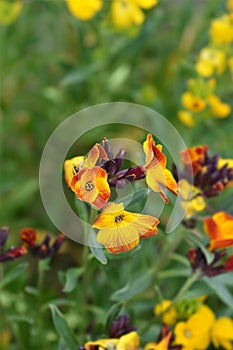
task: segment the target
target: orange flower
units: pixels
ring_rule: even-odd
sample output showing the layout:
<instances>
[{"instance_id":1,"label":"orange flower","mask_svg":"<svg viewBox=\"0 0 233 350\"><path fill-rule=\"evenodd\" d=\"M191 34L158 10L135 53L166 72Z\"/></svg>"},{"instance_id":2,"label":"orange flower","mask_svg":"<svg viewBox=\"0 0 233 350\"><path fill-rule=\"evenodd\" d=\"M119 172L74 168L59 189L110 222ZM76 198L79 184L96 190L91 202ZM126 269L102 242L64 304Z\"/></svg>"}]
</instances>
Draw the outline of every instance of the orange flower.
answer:
<instances>
[{"instance_id":1,"label":"orange flower","mask_svg":"<svg viewBox=\"0 0 233 350\"><path fill-rule=\"evenodd\" d=\"M95 166L92 168L83 167L73 178L71 182L71 188L76 194L79 199L83 201L87 202L91 204L98 209L102 208L108 200L110 196L110 190L109 185L107 181L107 174L105 170L98 166Z\"/></svg>"},{"instance_id":2,"label":"orange flower","mask_svg":"<svg viewBox=\"0 0 233 350\"><path fill-rule=\"evenodd\" d=\"M137 246L140 238L147 238L155 235L158 233L157 226L159 222L157 218L147 215L129 212L125 211L122 202L121 204L109 203L105 207L102 213L96 219L92 226L96 228L100 229L97 235L97 240L100 244L104 245L109 252L116 254L129 251Z\"/></svg>"},{"instance_id":3,"label":"orange flower","mask_svg":"<svg viewBox=\"0 0 233 350\"><path fill-rule=\"evenodd\" d=\"M154 192L158 192L164 201L168 204L168 199L160 185L165 187L176 195L178 194L178 186L170 171L166 167L167 160L165 155L162 151L162 145L155 146L155 143L151 134L148 134L146 140L143 144L144 151L146 155L146 163L144 167L146 172L146 181L148 185Z\"/></svg>"},{"instance_id":4,"label":"orange flower","mask_svg":"<svg viewBox=\"0 0 233 350\"><path fill-rule=\"evenodd\" d=\"M83 156L78 156L71 159L66 160L64 163L65 178L66 182L69 187L71 186L71 182L74 175L78 172L80 168L83 164L84 158Z\"/></svg>"},{"instance_id":5,"label":"orange flower","mask_svg":"<svg viewBox=\"0 0 233 350\"><path fill-rule=\"evenodd\" d=\"M162 340L157 343L151 342L146 344L144 348L144 350L168 350L169 344L172 334L170 331Z\"/></svg>"},{"instance_id":6,"label":"orange flower","mask_svg":"<svg viewBox=\"0 0 233 350\"><path fill-rule=\"evenodd\" d=\"M192 148L188 148L182 151L181 154L181 160L187 170L192 173L193 171L193 175L197 174L197 173L201 168L202 162L204 161L206 153L208 150L208 146L206 145L202 145L204 146L196 146Z\"/></svg>"},{"instance_id":7,"label":"orange flower","mask_svg":"<svg viewBox=\"0 0 233 350\"><path fill-rule=\"evenodd\" d=\"M210 243L209 248L210 250L214 250L220 248L225 248L230 246L233 245L233 217L222 211L223 212L218 212L211 217L205 219L204 224L204 228L206 232L210 239Z\"/></svg>"},{"instance_id":8,"label":"orange flower","mask_svg":"<svg viewBox=\"0 0 233 350\"><path fill-rule=\"evenodd\" d=\"M35 229L31 228L23 228L21 231L21 238L22 240L27 246L32 247L35 245L37 238L37 233Z\"/></svg>"}]
</instances>

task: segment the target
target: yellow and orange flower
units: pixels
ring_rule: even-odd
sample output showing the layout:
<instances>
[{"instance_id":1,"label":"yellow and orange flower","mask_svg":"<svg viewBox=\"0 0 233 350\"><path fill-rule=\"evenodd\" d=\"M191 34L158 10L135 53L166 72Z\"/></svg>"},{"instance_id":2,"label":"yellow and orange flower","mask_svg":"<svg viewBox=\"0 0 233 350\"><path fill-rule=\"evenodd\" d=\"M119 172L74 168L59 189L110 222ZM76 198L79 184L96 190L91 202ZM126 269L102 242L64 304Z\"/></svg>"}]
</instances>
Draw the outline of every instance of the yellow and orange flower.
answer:
<instances>
[{"instance_id":1,"label":"yellow and orange flower","mask_svg":"<svg viewBox=\"0 0 233 350\"><path fill-rule=\"evenodd\" d=\"M110 196L110 188L107 179L107 175L106 171L102 168L98 166L95 166L91 168L86 167L82 168L72 179L71 184L71 189L76 193L77 197L81 200L89 203L95 207L95 208L100 209L105 205L108 200Z\"/></svg>"},{"instance_id":2,"label":"yellow and orange flower","mask_svg":"<svg viewBox=\"0 0 233 350\"><path fill-rule=\"evenodd\" d=\"M192 185L185 179L180 179L179 184L180 194L183 200L180 204L186 213L186 218L190 218L197 211L202 211L205 209L206 205L205 201L198 188Z\"/></svg>"},{"instance_id":3,"label":"yellow and orange flower","mask_svg":"<svg viewBox=\"0 0 233 350\"><path fill-rule=\"evenodd\" d=\"M118 338L101 339L94 341L90 341L85 344L84 347L85 350L91 350L95 348L102 349L106 349L127 350L137 350L139 347L139 339L140 341L138 334L134 331L131 332L126 334Z\"/></svg>"},{"instance_id":4,"label":"yellow and orange flower","mask_svg":"<svg viewBox=\"0 0 233 350\"><path fill-rule=\"evenodd\" d=\"M182 151L181 154L181 160L187 170L195 175L201 168L201 165L205 158L206 153L208 149L208 146L206 145L202 145L204 146L196 146L192 148L188 148Z\"/></svg>"},{"instance_id":5,"label":"yellow and orange flower","mask_svg":"<svg viewBox=\"0 0 233 350\"><path fill-rule=\"evenodd\" d=\"M204 227L205 231L209 237L210 239L210 243L209 248L210 250L214 250L220 248L225 248L233 245L233 217L226 213L222 211L218 212L211 217L205 219L204 223Z\"/></svg>"},{"instance_id":6,"label":"yellow and orange flower","mask_svg":"<svg viewBox=\"0 0 233 350\"><path fill-rule=\"evenodd\" d=\"M172 335L171 330L162 340L157 343L151 342L146 344L144 348L144 350L168 350L169 345L169 341L170 341Z\"/></svg>"},{"instance_id":7,"label":"yellow and orange flower","mask_svg":"<svg viewBox=\"0 0 233 350\"><path fill-rule=\"evenodd\" d=\"M191 92L187 91L182 94L182 105L187 109L192 112L198 112L203 111L206 105L205 101L201 98L193 95Z\"/></svg>"},{"instance_id":8,"label":"yellow and orange flower","mask_svg":"<svg viewBox=\"0 0 233 350\"><path fill-rule=\"evenodd\" d=\"M162 151L162 145L155 146L155 142L151 134L148 134L146 140L143 144L144 151L146 156L146 161L144 166L146 173L146 181L148 185L154 192L158 192L164 201L168 204L168 199L163 190L161 185L168 189L176 195L178 194L178 186L172 174L166 167L167 160L165 155Z\"/></svg>"},{"instance_id":9,"label":"yellow and orange flower","mask_svg":"<svg viewBox=\"0 0 233 350\"><path fill-rule=\"evenodd\" d=\"M156 226L160 223L158 219L149 215L140 214L136 213L132 213L124 210L123 204L108 203L105 207L102 213L96 219L92 226L99 229L97 236L97 241L101 244L106 247L109 252L116 254L129 251L136 247L138 245L140 238L147 238L155 235L159 232Z\"/></svg>"},{"instance_id":10,"label":"yellow and orange flower","mask_svg":"<svg viewBox=\"0 0 233 350\"><path fill-rule=\"evenodd\" d=\"M71 186L71 182L75 174L79 171L81 166L82 166L84 161L84 157L82 156L78 156L71 159L66 160L64 163L65 178L66 182L69 187Z\"/></svg>"}]
</instances>

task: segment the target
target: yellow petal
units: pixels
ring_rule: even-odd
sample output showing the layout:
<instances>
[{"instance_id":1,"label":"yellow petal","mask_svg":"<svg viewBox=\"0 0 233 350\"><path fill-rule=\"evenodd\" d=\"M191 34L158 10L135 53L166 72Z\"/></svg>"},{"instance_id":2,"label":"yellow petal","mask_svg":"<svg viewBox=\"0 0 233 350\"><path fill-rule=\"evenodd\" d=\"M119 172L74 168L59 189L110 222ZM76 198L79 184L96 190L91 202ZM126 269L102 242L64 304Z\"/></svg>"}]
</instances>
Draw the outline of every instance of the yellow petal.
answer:
<instances>
[{"instance_id":1,"label":"yellow petal","mask_svg":"<svg viewBox=\"0 0 233 350\"><path fill-rule=\"evenodd\" d=\"M119 350L137 350L139 347L139 338L138 334L134 331L120 337L119 341L117 344L116 349Z\"/></svg>"},{"instance_id":2,"label":"yellow petal","mask_svg":"<svg viewBox=\"0 0 233 350\"><path fill-rule=\"evenodd\" d=\"M8 25L15 21L20 14L22 10L23 2L19 0L20 1L16 1L18 0L11 2L3 0L0 0L0 23L4 25Z\"/></svg>"},{"instance_id":3,"label":"yellow petal","mask_svg":"<svg viewBox=\"0 0 233 350\"><path fill-rule=\"evenodd\" d=\"M135 3L139 6L144 9L148 9L152 7L157 5L158 4L158 0L134 0Z\"/></svg>"},{"instance_id":4,"label":"yellow petal","mask_svg":"<svg viewBox=\"0 0 233 350\"><path fill-rule=\"evenodd\" d=\"M108 251L114 254L118 254L122 252L126 252L131 250L137 246L139 242L139 235L136 229L132 227L128 228L127 226L123 226L123 227L116 228L100 229L100 230L97 235L97 242L105 246Z\"/></svg>"}]
</instances>

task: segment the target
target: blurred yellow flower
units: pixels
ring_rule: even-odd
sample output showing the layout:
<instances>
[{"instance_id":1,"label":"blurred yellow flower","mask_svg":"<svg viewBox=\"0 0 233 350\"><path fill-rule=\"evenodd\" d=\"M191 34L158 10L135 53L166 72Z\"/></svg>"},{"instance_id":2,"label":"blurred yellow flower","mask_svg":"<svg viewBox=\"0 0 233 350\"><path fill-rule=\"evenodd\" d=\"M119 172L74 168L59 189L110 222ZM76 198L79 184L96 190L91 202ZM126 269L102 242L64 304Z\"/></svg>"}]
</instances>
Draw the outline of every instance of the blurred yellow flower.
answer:
<instances>
[{"instance_id":1,"label":"blurred yellow flower","mask_svg":"<svg viewBox=\"0 0 233 350\"><path fill-rule=\"evenodd\" d=\"M208 102L214 115L215 116L219 118L224 118L228 117L231 111L231 107L227 103L223 103L216 95L210 95L208 98Z\"/></svg>"},{"instance_id":2,"label":"blurred yellow flower","mask_svg":"<svg viewBox=\"0 0 233 350\"><path fill-rule=\"evenodd\" d=\"M175 327L174 331L175 335L175 344L183 344L182 350L203 350L207 348L210 344L211 330L213 324L215 320L215 317L211 309L206 306L207 305L202 305L195 314L194 314L185 322L178 322Z\"/></svg>"},{"instance_id":3,"label":"blurred yellow flower","mask_svg":"<svg viewBox=\"0 0 233 350\"><path fill-rule=\"evenodd\" d=\"M84 0L86 1L80 0L66 0L67 5L69 10L72 14L74 16L82 20L88 20L92 18L101 9L103 5L102 0Z\"/></svg>"},{"instance_id":4,"label":"blurred yellow flower","mask_svg":"<svg viewBox=\"0 0 233 350\"><path fill-rule=\"evenodd\" d=\"M171 330L169 333L158 342L157 343L153 342L150 342L145 345L144 350L168 350L169 348L169 343L172 335Z\"/></svg>"},{"instance_id":5,"label":"blurred yellow flower","mask_svg":"<svg viewBox=\"0 0 233 350\"><path fill-rule=\"evenodd\" d=\"M233 0L227 0L226 5L227 10L230 12L232 12L233 10Z\"/></svg>"},{"instance_id":6,"label":"blurred yellow flower","mask_svg":"<svg viewBox=\"0 0 233 350\"><path fill-rule=\"evenodd\" d=\"M233 20L231 14L227 15L225 15L212 21L210 28L210 36L213 43L220 44L230 44L233 40Z\"/></svg>"},{"instance_id":7,"label":"blurred yellow flower","mask_svg":"<svg viewBox=\"0 0 233 350\"><path fill-rule=\"evenodd\" d=\"M199 189L192 185L186 180L182 178L179 182L179 184L180 194L183 199L181 203L181 207L186 211L186 217L188 218L192 216L195 211L201 211L205 209L206 204L204 199L200 194Z\"/></svg>"},{"instance_id":8,"label":"blurred yellow flower","mask_svg":"<svg viewBox=\"0 0 233 350\"><path fill-rule=\"evenodd\" d=\"M199 56L198 61L195 68L198 74L204 77L208 77L216 73L220 75L224 72L226 65L226 56L224 52L220 50L217 50L209 48L203 48L200 52Z\"/></svg>"},{"instance_id":9,"label":"blurred yellow flower","mask_svg":"<svg viewBox=\"0 0 233 350\"><path fill-rule=\"evenodd\" d=\"M217 348L221 347L227 350L233 350L233 343L232 345L233 337L233 322L230 318L226 317L222 317L217 320L214 323L212 327L211 336L214 347Z\"/></svg>"},{"instance_id":10,"label":"blurred yellow flower","mask_svg":"<svg viewBox=\"0 0 233 350\"><path fill-rule=\"evenodd\" d=\"M219 169L225 165L227 164L227 168L233 168L233 159L231 159L219 158L218 163L218 167Z\"/></svg>"},{"instance_id":11,"label":"blurred yellow flower","mask_svg":"<svg viewBox=\"0 0 233 350\"><path fill-rule=\"evenodd\" d=\"M104 339L100 339L95 341L91 341L87 342L84 346L85 350L91 350L96 348L99 349L106 349L127 350L134 350L138 349L139 345L139 338L138 334L134 331L131 332L122 336L118 339L114 338Z\"/></svg>"},{"instance_id":12,"label":"blurred yellow flower","mask_svg":"<svg viewBox=\"0 0 233 350\"><path fill-rule=\"evenodd\" d=\"M184 110L180 110L179 112L178 110L178 117L181 122L185 125L189 127L194 127L195 123L195 121L192 114L189 112Z\"/></svg>"},{"instance_id":13,"label":"blurred yellow flower","mask_svg":"<svg viewBox=\"0 0 233 350\"><path fill-rule=\"evenodd\" d=\"M162 319L163 323L165 323L169 325L171 325L175 324L176 320L177 320L178 316L177 312L174 306L169 307L172 303L172 301L170 300L166 300L166 299L161 302L161 303L156 305L154 308L154 314L157 315L162 314ZM169 309L166 311L164 310Z\"/></svg>"},{"instance_id":14,"label":"blurred yellow flower","mask_svg":"<svg viewBox=\"0 0 233 350\"><path fill-rule=\"evenodd\" d=\"M4 0L0 0L0 23L4 25L8 25L16 20L17 18L20 14L21 13L23 4L22 1L18 0L11 2Z\"/></svg>"},{"instance_id":15,"label":"blurred yellow flower","mask_svg":"<svg viewBox=\"0 0 233 350\"><path fill-rule=\"evenodd\" d=\"M125 29L131 27L133 24L140 25L144 22L145 16L142 10L143 9L148 9L158 4L158 0L113 0L112 7L112 20L115 26L119 28Z\"/></svg>"},{"instance_id":16,"label":"blurred yellow flower","mask_svg":"<svg viewBox=\"0 0 233 350\"><path fill-rule=\"evenodd\" d=\"M187 91L182 94L182 105L187 109L192 112L198 112L204 110L204 109L206 105L205 101L202 99L193 95L191 92Z\"/></svg>"}]
</instances>

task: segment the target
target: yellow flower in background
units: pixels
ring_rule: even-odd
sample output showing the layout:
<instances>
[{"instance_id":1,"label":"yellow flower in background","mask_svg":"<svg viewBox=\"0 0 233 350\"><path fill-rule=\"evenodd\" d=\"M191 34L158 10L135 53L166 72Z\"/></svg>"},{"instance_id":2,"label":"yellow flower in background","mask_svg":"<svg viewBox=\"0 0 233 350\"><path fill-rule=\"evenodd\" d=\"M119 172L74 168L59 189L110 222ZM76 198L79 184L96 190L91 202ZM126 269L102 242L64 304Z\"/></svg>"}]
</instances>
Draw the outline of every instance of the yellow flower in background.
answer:
<instances>
[{"instance_id":1,"label":"yellow flower in background","mask_svg":"<svg viewBox=\"0 0 233 350\"><path fill-rule=\"evenodd\" d=\"M216 95L210 95L208 98L208 102L211 108L213 115L219 118L224 118L228 117L231 112L231 107L227 103L223 103Z\"/></svg>"},{"instance_id":2,"label":"yellow flower in background","mask_svg":"<svg viewBox=\"0 0 233 350\"><path fill-rule=\"evenodd\" d=\"M81 166L82 166L84 161L84 157L82 156L78 156L71 159L66 160L64 163L65 179L68 186L70 187L74 175L79 171Z\"/></svg>"},{"instance_id":3,"label":"yellow flower in background","mask_svg":"<svg viewBox=\"0 0 233 350\"><path fill-rule=\"evenodd\" d=\"M161 303L156 305L154 308L154 314L157 315L162 314L162 319L163 323L170 325L174 325L178 317L177 311L176 310L174 306L169 307L172 303L172 301L170 300L166 300L166 299L161 302ZM166 310L168 311L165 311Z\"/></svg>"},{"instance_id":4,"label":"yellow flower in background","mask_svg":"<svg viewBox=\"0 0 233 350\"><path fill-rule=\"evenodd\" d=\"M205 109L206 104L204 100L198 97L194 96L191 92L187 91L182 94L182 105L187 109L192 112L199 112Z\"/></svg>"},{"instance_id":5,"label":"yellow flower in background","mask_svg":"<svg viewBox=\"0 0 233 350\"><path fill-rule=\"evenodd\" d=\"M137 350L139 346L139 342L140 340L138 334L134 331L131 332L126 334L122 336L118 339L114 338L106 339L100 339L95 341L91 341L87 342L84 346L85 350L92 350L96 348L99 349L106 349L127 350Z\"/></svg>"},{"instance_id":6,"label":"yellow flower in background","mask_svg":"<svg viewBox=\"0 0 233 350\"><path fill-rule=\"evenodd\" d=\"M213 323L211 334L211 338L215 348L217 348L221 347L227 350L233 350L233 343L232 345L233 337L233 322L230 318L226 317L222 317L217 320Z\"/></svg>"},{"instance_id":7,"label":"yellow flower in background","mask_svg":"<svg viewBox=\"0 0 233 350\"><path fill-rule=\"evenodd\" d=\"M189 127L194 127L195 125L195 121L193 116L192 113L189 112L184 110L180 110L179 112L178 110L178 117L181 122L185 125Z\"/></svg>"},{"instance_id":8,"label":"yellow flower in background","mask_svg":"<svg viewBox=\"0 0 233 350\"><path fill-rule=\"evenodd\" d=\"M195 314L194 314L185 322L178 322L175 327L174 331L175 335L175 344L183 344L182 350L205 350L209 346L211 338L211 329L214 323L215 319L214 314L210 308L205 305L202 305Z\"/></svg>"},{"instance_id":9,"label":"yellow flower in background","mask_svg":"<svg viewBox=\"0 0 233 350\"><path fill-rule=\"evenodd\" d=\"M3 0L0 0L0 23L4 25L8 25L15 21L20 14L21 13L23 4L22 1L18 0L11 2Z\"/></svg>"},{"instance_id":10,"label":"yellow flower in background","mask_svg":"<svg viewBox=\"0 0 233 350\"><path fill-rule=\"evenodd\" d=\"M102 212L97 218L93 224L92 227L100 229L97 235L97 242L105 246L108 251L114 254L118 254L122 252L126 252L131 250L137 246L139 242L140 238L147 238L156 235L158 232L157 225L159 224L159 220L153 216L129 212L124 210L123 204L108 203Z\"/></svg>"},{"instance_id":11,"label":"yellow flower in background","mask_svg":"<svg viewBox=\"0 0 233 350\"><path fill-rule=\"evenodd\" d=\"M227 164L227 168L230 169L228 168L233 168L233 159L231 159L219 158L218 161L218 167L219 169L223 167L223 166Z\"/></svg>"},{"instance_id":12,"label":"yellow flower in background","mask_svg":"<svg viewBox=\"0 0 233 350\"><path fill-rule=\"evenodd\" d=\"M142 10L143 9L148 9L156 5L157 5L158 1L156 0L113 0L111 12L112 12L112 20L114 24L116 27L124 29L129 28L133 25L140 25L144 22L145 16Z\"/></svg>"},{"instance_id":13,"label":"yellow flower in background","mask_svg":"<svg viewBox=\"0 0 233 350\"><path fill-rule=\"evenodd\" d=\"M180 205L186 212L186 217L189 218L197 211L197 212L202 211L205 209L206 205L204 198L200 195L200 193L199 189L192 185L186 180L182 178L179 182L179 184L180 194L183 199L183 200Z\"/></svg>"},{"instance_id":14,"label":"yellow flower in background","mask_svg":"<svg viewBox=\"0 0 233 350\"><path fill-rule=\"evenodd\" d=\"M216 73L220 75L224 72L226 65L226 56L224 52L220 50L217 50L209 48L203 48L200 52L199 56L198 61L195 68L198 74L204 77L208 77Z\"/></svg>"},{"instance_id":15,"label":"yellow flower in background","mask_svg":"<svg viewBox=\"0 0 233 350\"><path fill-rule=\"evenodd\" d=\"M225 15L212 21L210 28L210 36L213 43L220 44L230 44L233 40L233 21L230 13L229 15Z\"/></svg>"},{"instance_id":16,"label":"yellow flower in background","mask_svg":"<svg viewBox=\"0 0 233 350\"><path fill-rule=\"evenodd\" d=\"M66 0L66 1L68 8L72 15L82 20L88 20L92 18L101 9L103 5L102 0Z\"/></svg>"},{"instance_id":17,"label":"yellow flower in background","mask_svg":"<svg viewBox=\"0 0 233 350\"><path fill-rule=\"evenodd\" d=\"M233 0L227 0L226 5L227 10L230 12L232 12L233 10Z\"/></svg>"}]
</instances>

